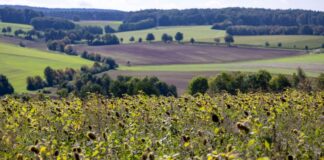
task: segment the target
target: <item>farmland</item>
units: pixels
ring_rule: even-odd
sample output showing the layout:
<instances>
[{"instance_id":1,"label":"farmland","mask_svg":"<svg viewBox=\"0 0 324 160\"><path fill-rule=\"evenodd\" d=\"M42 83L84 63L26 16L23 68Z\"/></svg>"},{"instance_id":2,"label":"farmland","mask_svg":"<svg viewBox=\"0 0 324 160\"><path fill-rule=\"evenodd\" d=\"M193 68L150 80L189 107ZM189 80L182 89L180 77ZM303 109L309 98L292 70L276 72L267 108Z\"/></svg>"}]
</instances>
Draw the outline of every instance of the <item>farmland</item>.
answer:
<instances>
[{"instance_id":1,"label":"farmland","mask_svg":"<svg viewBox=\"0 0 324 160\"><path fill-rule=\"evenodd\" d=\"M282 43L282 48L291 48L293 49L296 45L296 49L304 49L306 45L310 48L320 48L321 46L324 42L324 36L315 36L295 35L288 35L290 36L284 35L276 35L274 36L235 36L235 44L254 45L258 46L262 46L264 47L266 42L269 42L271 48L272 47L277 47L278 43Z\"/></svg>"},{"instance_id":2,"label":"farmland","mask_svg":"<svg viewBox=\"0 0 324 160\"><path fill-rule=\"evenodd\" d=\"M50 66L56 69L69 67L77 69L84 65L91 65L93 62L85 60L79 57L69 56L61 54L47 52L28 48L24 48L17 46L5 43L0 43L0 73L6 75L14 87L16 92L20 93L22 92L26 92L26 78L29 76L34 76L39 75L43 76L43 72L46 66Z\"/></svg>"},{"instance_id":3,"label":"farmland","mask_svg":"<svg viewBox=\"0 0 324 160\"><path fill-rule=\"evenodd\" d=\"M40 100L33 99L27 102L10 98L0 99L0 134L1 139L0 159L30 158L47 159L63 159L68 157L70 159L144 159L148 157L156 159L189 159L194 157L198 159L217 159L221 157L231 159L257 159L263 157L263 159L286 159L286 157L293 157L297 159L320 159L323 128L322 124L323 118L323 92L309 94L297 91L288 91L280 94L261 93L232 95L200 96L195 97L185 96L179 98L169 97L151 97L140 95L133 97L128 96L123 98L107 99L103 97L93 96L86 100L81 100L77 98L62 99L56 100L52 99Z\"/></svg>"},{"instance_id":4,"label":"farmland","mask_svg":"<svg viewBox=\"0 0 324 160\"><path fill-rule=\"evenodd\" d=\"M209 77L218 75L221 72L233 72L237 71L246 72L256 72L259 70L264 69L272 73L277 74L285 74L290 75L296 72L296 69L299 67L303 68L308 76L313 77L317 77L319 74L324 72L324 54L310 54L312 55L291 56L293 57L278 58L263 60L258 60L238 62L206 64L190 64L168 65L157 65L127 66L121 66L118 70L109 72L111 73L108 74L115 78L119 75L126 75L138 77L152 76L156 76L160 79L169 83L176 85L180 95L186 92L189 81L194 77L199 76Z\"/></svg>"},{"instance_id":5,"label":"farmland","mask_svg":"<svg viewBox=\"0 0 324 160\"><path fill-rule=\"evenodd\" d=\"M312 54L308 55L305 55L292 57L280 58L264 60L260 60L241 62L228 63L202 64L193 64L171 65L153 65L149 66L147 65L143 66L121 67L120 70L139 71L150 71L154 72L159 71L172 71L176 72L209 71L239 71L254 72L261 69L265 69L273 73L292 74L296 68L301 67L311 76L317 76L324 71L324 54Z\"/></svg>"},{"instance_id":6,"label":"farmland","mask_svg":"<svg viewBox=\"0 0 324 160\"><path fill-rule=\"evenodd\" d=\"M84 45L78 45L74 47L81 52L85 50L92 52L101 54L105 56L109 56L115 59L119 64L124 65L130 60L131 65L146 65L169 64L191 64L214 63L220 63L238 61L275 58L298 55L305 54L301 51L288 50L266 49L251 48L231 47L218 46L204 45L187 45L168 44L158 43L156 44L138 44L124 45L102 46L95 46L95 47Z\"/></svg>"}]
</instances>

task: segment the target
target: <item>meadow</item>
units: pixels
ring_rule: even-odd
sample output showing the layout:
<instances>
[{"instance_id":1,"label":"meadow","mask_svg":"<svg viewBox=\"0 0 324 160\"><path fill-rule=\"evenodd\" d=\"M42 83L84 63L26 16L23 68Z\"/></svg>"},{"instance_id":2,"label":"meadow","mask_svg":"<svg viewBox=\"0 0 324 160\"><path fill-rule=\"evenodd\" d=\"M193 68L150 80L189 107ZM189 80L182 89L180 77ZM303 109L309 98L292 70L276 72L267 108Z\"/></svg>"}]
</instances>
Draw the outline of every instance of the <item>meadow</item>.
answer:
<instances>
[{"instance_id":1,"label":"meadow","mask_svg":"<svg viewBox=\"0 0 324 160\"><path fill-rule=\"evenodd\" d=\"M212 42L216 37L220 38L225 36L225 31L217 30L213 30L212 31L211 26L208 25L204 26L179 26L165 27L161 27L143 30L134 31L122 32L116 33L116 34L119 38L123 38L125 43L130 43L129 39L133 36L137 42L139 38L142 38L144 42L148 33L153 33L155 36L156 41L161 41L161 38L164 33L166 33L174 37L177 32L182 32L184 35L184 41L188 42L192 38L193 38L197 41L202 42Z\"/></svg>"},{"instance_id":2,"label":"meadow","mask_svg":"<svg viewBox=\"0 0 324 160\"><path fill-rule=\"evenodd\" d=\"M34 76L39 75L43 76L43 72L46 67L49 66L53 68L59 69L63 69L67 67L78 69L83 65L92 65L92 62L81 58L76 56L70 56L57 53L47 52L29 48L24 48L17 46L5 43L0 43L0 73L5 75L9 80L15 89L15 92L21 93L22 92L26 92L26 78L29 76Z\"/></svg>"},{"instance_id":3,"label":"meadow","mask_svg":"<svg viewBox=\"0 0 324 160\"><path fill-rule=\"evenodd\" d=\"M12 32L10 33L5 33L8 35L14 35L14 31L18 30L19 29L23 30L24 31L28 31L34 28L30 25L22 24L10 23L0 22L0 30L2 30L2 28L10 27L12 28ZM3 34L2 31L1 34Z\"/></svg>"},{"instance_id":4,"label":"meadow","mask_svg":"<svg viewBox=\"0 0 324 160\"><path fill-rule=\"evenodd\" d=\"M233 160L254 159L259 160L282 159L322 159L323 119L323 100L324 92L317 92L310 94L299 91L290 90L282 93L261 93L232 95L224 94L216 95L211 97L207 95L174 97L151 97L140 95L132 97L128 96L121 98L107 98L93 95L83 100L71 97L67 99L56 99L45 98L25 100L8 97L0 100L0 159L7 159L106 159L165 159L169 160L182 159L202 159L215 160L224 159Z\"/></svg>"}]
</instances>

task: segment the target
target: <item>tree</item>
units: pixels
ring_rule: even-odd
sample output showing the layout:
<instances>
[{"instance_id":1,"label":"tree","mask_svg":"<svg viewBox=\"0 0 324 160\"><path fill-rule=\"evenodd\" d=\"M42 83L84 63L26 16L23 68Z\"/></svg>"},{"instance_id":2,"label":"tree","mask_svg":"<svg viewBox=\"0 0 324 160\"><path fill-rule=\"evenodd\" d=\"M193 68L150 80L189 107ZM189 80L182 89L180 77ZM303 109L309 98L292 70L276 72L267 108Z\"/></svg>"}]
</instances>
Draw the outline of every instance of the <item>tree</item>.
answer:
<instances>
[{"instance_id":1,"label":"tree","mask_svg":"<svg viewBox=\"0 0 324 160\"><path fill-rule=\"evenodd\" d=\"M108 25L104 27L106 35L108 33L114 33L117 31L109 25Z\"/></svg>"},{"instance_id":2,"label":"tree","mask_svg":"<svg viewBox=\"0 0 324 160\"><path fill-rule=\"evenodd\" d=\"M120 43L123 43L124 39L122 38L120 38Z\"/></svg>"},{"instance_id":3,"label":"tree","mask_svg":"<svg viewBox=\"0 0 324 160\"><path fill-rule=\"evenodd\" d=\"M232 35L228 34L227 34L224 39L224 41L228 44L226 45L231 46L231 43L234 43L234 37Z\"/></svg>"},{"instance_id":4,"label":"tree","mask_svg":"<svg viewBox=\"0 0 324 160\"><path fill-rule=\"evenodd\" d=\"M12 28L8 26L6 29L8 33L11 33L12 32Z\"/></svg>"},{"instance_id":5,"label":"tree","mask_svg":"<svg viewBox=\"0 0 324 160\"><path fill-rule=\"evenodd\" d=\"M306 51L310 50L309 49L308 45L306 45L305 48Z\"/></svg>"},{"instance_id":6,"label":"tree","mask_svg":"<svg viewBox=\"0 0 324 160\"><path fill-rule=\"evenodd\" d=\"M142 41L142 38L139 38L138 41L140 43L142 43L143 39Z\"/></svg>"},{"instance_id":7,"label":"tree","mask_svg":"<svg viewBox=\"0 0 324 160\"><path fill-rule=\"evenodd\" d=\"M33 91L37 90L42 89L46 86L46 84L40 76L36 76L34 77L27 77L27 90Z\"/></svg>"},{"instance_id":8,"label":"tree","mask_svg":"<svg viewBox=\"0 0 324 160\"><path fill-rule=\"evenodd\" d=\"M5 34L7 33L7 29L6 28L2 28L2 33Z\"/></svg>"},{"instance_id":9,"label":"tree","mask_svg":"<svg viewBox=\"0 0 324 160\"><path fill-rule=\"evenodd\" d=\"M282 43L280 41L277 46L280 48L282 47Z\"/></svg>"},{"instance_id":10,"label":"tree","mask_svg":"<svg viewBox=\"0 0 324 160\"><path fill-rule=\"evenodd\" d=\"M164 33L161 38L161 40L165 43L167 43L169 39L169 35L165 33Z\"/></svg>"},{"instance_id":11,"label":"tree","mask_svg":"<svg viewBox=\"0 0 324 160\"><path fill-rule=\"evenodd\" d=\"M217 46L220 42L222 40L219 38L214 38L214 42L216 43Z\"/></svg>"},{"instance_id":12,"label":"tree","mask_svg":"<svg viewBox=\"0 0 324 160\"><path fill-rule=\"evenodd\" d=\"M151 41L154 41L155 39L155 37L153 33L148 33L146 39L147 41L151 43Z\"/></svg>"},{"instance_id":13,"label":"tree","mask_svg":"<svg viewBox=\"0 0 324 160\"><path fill-rule=\"evenodd\" d=\"M317 89L322 90L324 89L324 73L321 73L318 78L317 81Z\"/></svg>"},{"instance_id":14,"label":"tree","mask_svg":"<svg viewBox=\"0 0 324 160\"><path fill-rule=\"evenodd\" d=\"M132 35L129 40L130 42L134 42L135 40L135 39Z\"/></svg>"},{"instance_id":15,"label":"tree","mask_svg":"<svg viewBox=\"0 0 324 160\"><path fill-rule=\"evenodd\" d=\"M270 82L269 81L270 85L270 88L274 91L282 91L287 88L291 87L291 85L287 77L281 74L280 74L277 76L272 78Z\"/></svg>"},{"instance_id":16,"label":"tree","mask_svg":"<svg viewBox=\"0 0 324 160\"><path fill-rule=\"evenodd\" d=\"M269 42L265 42L265 46L268 47L270 46L270 43Z\"/></svg>"},{"instance_id":17,"label":"tree","mask_svg":"<svg viewBox=\"0 0 324 160\"><path fill-rule=\"evenodd\" d=\"M190 41L191 44L194 44L195 43L195 39L193 38L191 38Z\"/></svg>"},{"instance_id":18,"label":"tree","mask_svg":"<svg viewBox=\"0 0 324 160\"><path fill-rule=\"evenodd\" d=\"M179 32L177 32L175 36L175 40L179 43L183 40L184 36L183 37L183 33Z\"/></svg>"},{"instance_id":19,"label":"tree","mask_svg":"<svg viewBox=\"0 0 324 160\"><path fill-rule=\"evenodd\" d=\"M56 71L50 67L46 67L44 71L44 76L45 74L46 81L48 85L49 87L50 85L50 87L54 85L56 81Z\"/></svg>"},{"instance_id":20,"label":"tree","mask_svg":"<svg viewBox=\"0 0 324 160\"><path fill-rule=\"evenodd\" d=\"M7 77L1 74L0 75L0 96L7 95L5 94L10 94L14 93L14 89L8 80Z\"/></svg>"},{"instance_id":21,"label":"tree","mask_svg":"<svg viewBox=\"0 0 324 160\"><path fill-rule=\"evenodd\" d=\"M193 78L189 84L188 91L189 89L189 94L193 95L198 93L202 93L202 94L206 93L209 87L208 84L208 80L206 78L202 77L195 77L197 78Z\"/></svg>"}]
</instances>

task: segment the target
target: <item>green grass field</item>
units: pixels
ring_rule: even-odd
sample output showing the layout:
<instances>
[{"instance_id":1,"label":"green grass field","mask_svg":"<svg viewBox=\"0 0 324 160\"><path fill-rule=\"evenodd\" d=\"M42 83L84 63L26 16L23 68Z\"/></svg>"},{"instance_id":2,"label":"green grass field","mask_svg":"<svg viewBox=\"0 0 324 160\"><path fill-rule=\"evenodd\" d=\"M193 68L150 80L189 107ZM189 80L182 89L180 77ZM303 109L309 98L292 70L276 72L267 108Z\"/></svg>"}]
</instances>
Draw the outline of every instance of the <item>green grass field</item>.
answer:
<instances>
[{"instance_id":1,"label":"green grass field","mask_svg":"<svg viewBox=\"0 0 324 160\"><path fill-rule=\"evenodd\" d=\"M12 32L10 33L5 33L7 34L14 35L14 32L19 29L21 29L25 31L28 31L34 28L30 25L20 24L12 23L8 23L0 22L0 29L2 30L2 28L10 27L12 28ZM2 32L0 33L3 34Z\"/></svg>"},{"instance_id":2,"label":"green grass field","mask_svg":"<svg viewBox=\"0 0 324 160\"><path fill-rule=\"evenodd\" d=\"M311 55L306 55L291 57L280 58L267 60L261 60L241 62L230 63L216 64L193 64L171 65L164 65L142 66L135 66L129 67L125 66L121 66L118 70L133 71L150 71L154 72L163 71L184 72L215 71L236 71L251 72L255 72L261 69L265 69L272 73L279 74L279 73L284 74L291 74L295 72L298 67L303 68L308 75L308 76L315 77L324 72L324 54L309 54Z\"/></svg>"},{"instance_id":3,"label":"green grass field","mask_svg":"<svg viewBox=\"0 0 324 160\"><path fill-rule=\"evenodd\" d=\"M320 48L323 43L324 45L324 36L316 36L296 35L287 35L289 36L283 35L276 35L272 36L235 36L235 44L245 44L250 45L265 46L265 42L269 42L270 43L270 47L278 47L278 43L281 42L283 48L295 48L294 45L295 45L297 49L304 49L306 45L310 48Z\"/></svg>"},{"instance_id":4,"label":"green grass field","mask_svg":"<svg viewBox=\"0 0 324 160\"><path fill-rule=\"evenodd\" d=\"M53 53L41 51L33 49L25 48L4 43L0 43L0 74L4 74L9 80L14 87L16 92L20 93L22 92L26 92L26 80L27 76L34 76L38 75L43 76L43 72L46 66L50 66L56 69L70 67L77 69L84 65L92 65L92 62L86 60L79 57Z\"/></svg>"},{"instance_id":5,"label":"green grass field","mask_svg":"<svg viewBox=\"0 0 324 160\"><path fill-rule=\"evenodd\" d=\"M81 21L79 22L75 22L75 23L80 25L83 26L99 26L103 28L104 27L107 25L109 25L116 30L118 30L119 26L123 23L120 21Z\"/></svg>"},{"instance_id":6,"label":"green grass field","mask_svg":"<svg viewBox=\"0 0 324 160\"><path fill-rule=\"evenodd\" d=\"M197 41L202 42L213 42L213 39L217 37L224 37L225 33L225 31L216 30L212 30L210 26L175 26L171 27L162 27L144 30L133 31L123 32L116 33L117 36L124 39L124 43L129 43L129 40L131 36L135 36L134 37L136 41L140 38L142 38L144 42L148 33L153 33L155 36L155 40L157 41L161 41L161 38L164 33L166 33L173 36L178 32L182 32L184 35L184 41L188 41L192 38L193 38Z\"/></svg>"}]
</instances>

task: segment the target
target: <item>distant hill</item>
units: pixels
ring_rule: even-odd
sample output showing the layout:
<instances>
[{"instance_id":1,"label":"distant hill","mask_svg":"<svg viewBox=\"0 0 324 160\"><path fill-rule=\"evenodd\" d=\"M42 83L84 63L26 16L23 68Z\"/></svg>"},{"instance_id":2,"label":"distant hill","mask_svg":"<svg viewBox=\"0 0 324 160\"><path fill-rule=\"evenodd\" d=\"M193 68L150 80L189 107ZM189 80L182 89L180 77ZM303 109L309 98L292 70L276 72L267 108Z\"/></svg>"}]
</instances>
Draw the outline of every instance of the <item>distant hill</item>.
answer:
<instances>
[{"instance_id":1,"label":"distant hill","mask_svg":"<svg viewBox=\"0 0 324 160\"><path fill-rule=\"evenodd\" d=\"M72 19L76 18L82 20L112 20L123 21L124 23L121 27L123 31L145 29L155 27L156 25L160 26L199 25L210 25L217 24L215 29L225 29L229 26L241 25L252 26L304 26L308 25L317 26L324 26L324 12L307 10L295 10L291 9L285 10L279 10L256 8L238 8L240 7L233 8L211 9L186 9L182 10L174 9L169 10L151 9L127 12L123 11L106 9L72 9L50 8L44 8L24 6L20 6L0 5L0 9L5 7L9 7L19 9L30 9L41 12L46 16L59 17L68 19Z\"/></svg>"},{"instance_id":2,"label":"distant hill","mask_svg":"<svg viewBox=\"0 0 324 160\"><path fill-rule=\"evenodd\" d=\"M68 19L72 19L76 17L81 19L82 20L122 20L126 17L127 12L117 10L105 9L96 9L70 8L54 8L36 7L17 5L0 5L0 9L3 8L7 7L17 9L30 9L36 11L43 12L45 16L59 17Z\"/></svg>"}]
</instances>

